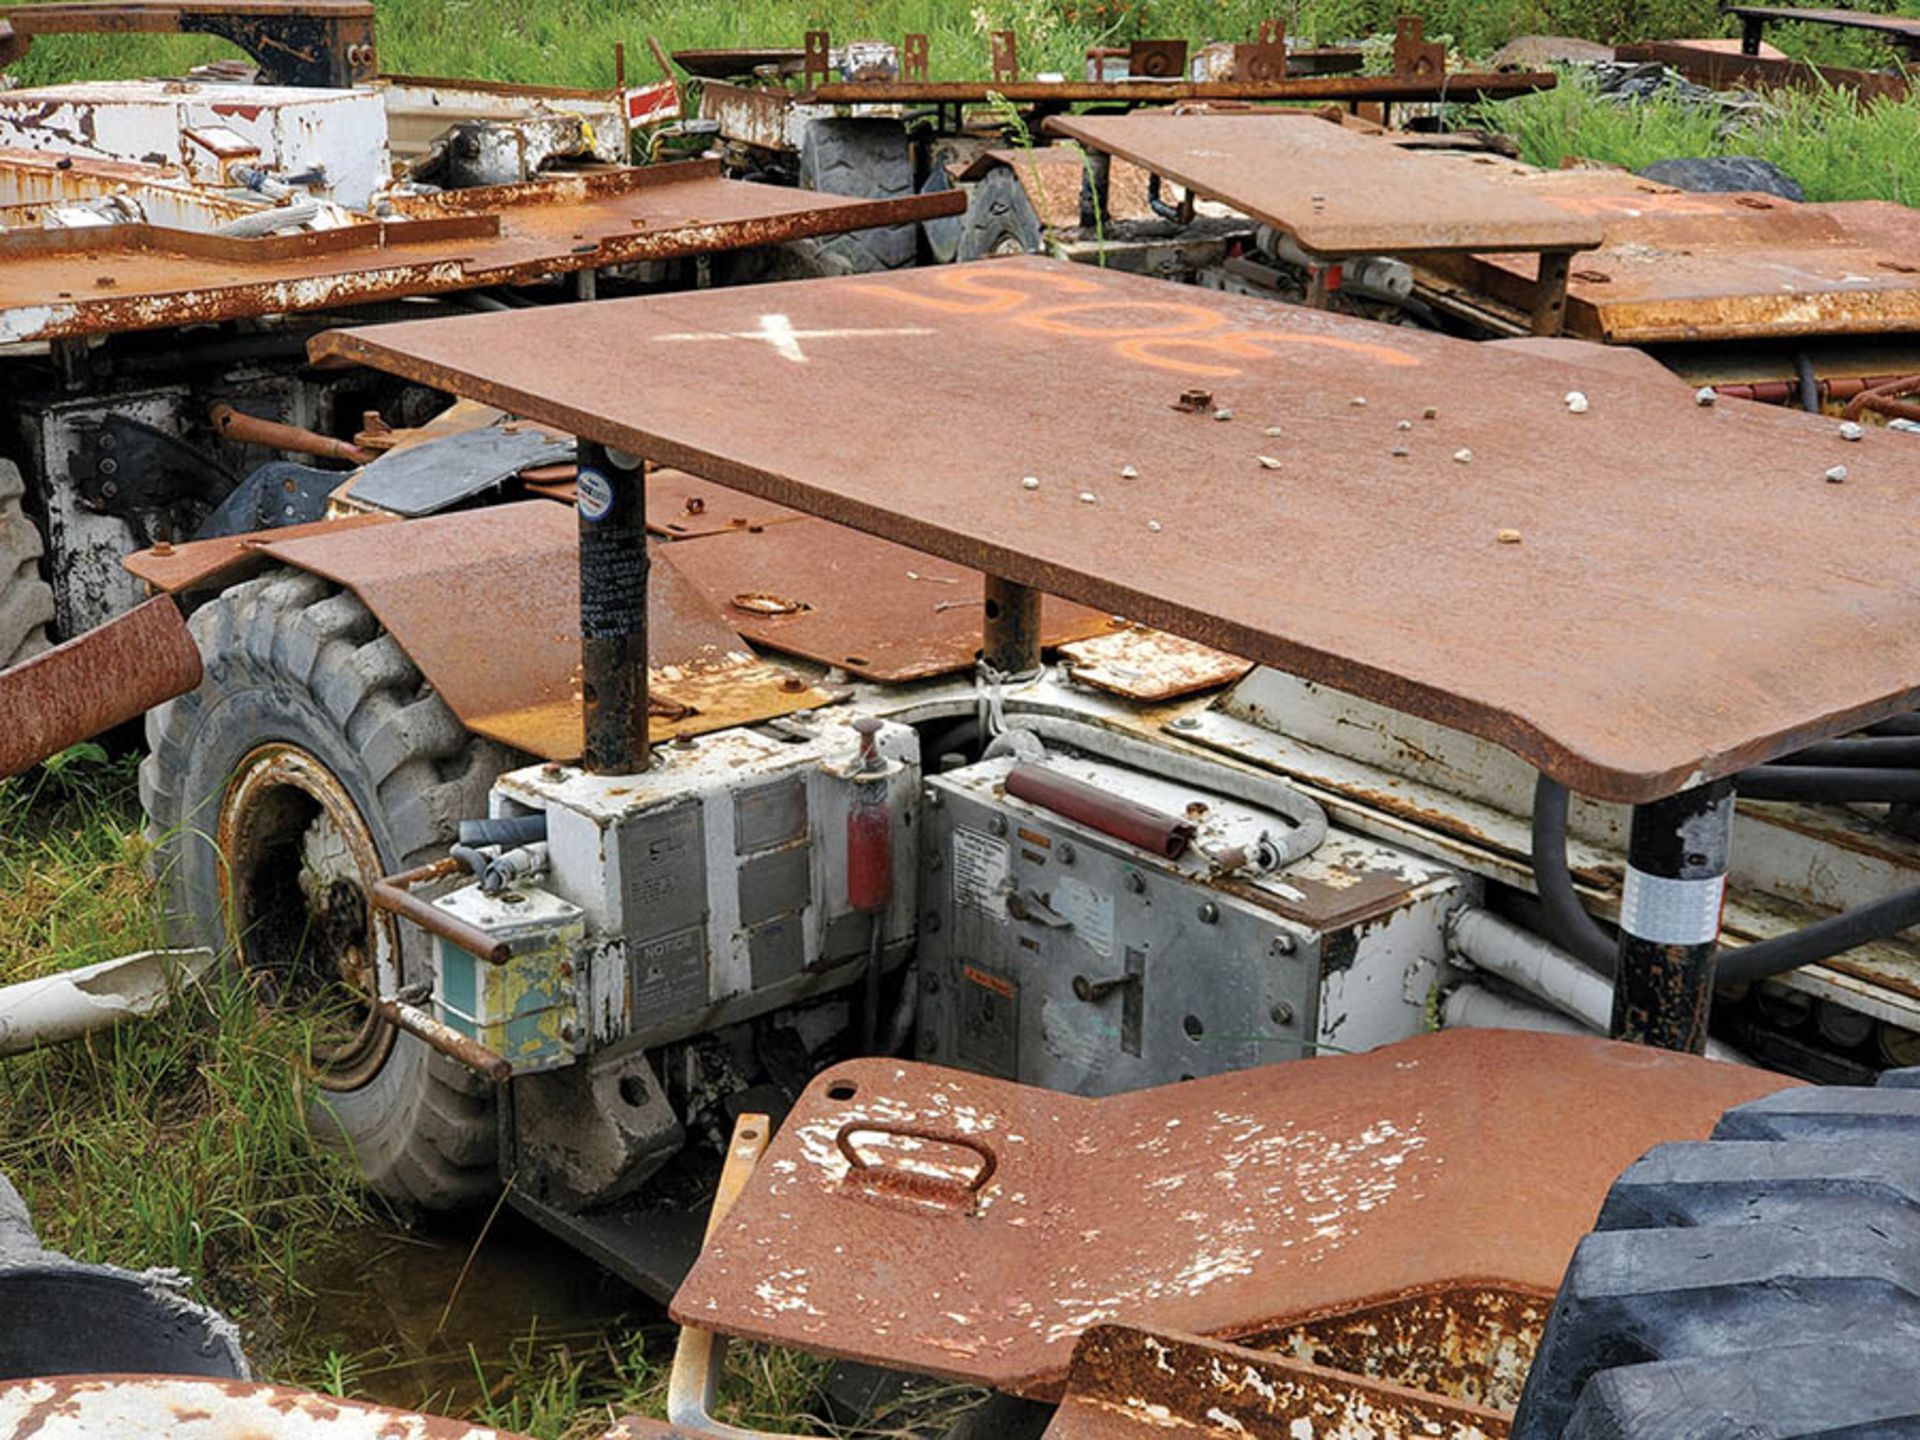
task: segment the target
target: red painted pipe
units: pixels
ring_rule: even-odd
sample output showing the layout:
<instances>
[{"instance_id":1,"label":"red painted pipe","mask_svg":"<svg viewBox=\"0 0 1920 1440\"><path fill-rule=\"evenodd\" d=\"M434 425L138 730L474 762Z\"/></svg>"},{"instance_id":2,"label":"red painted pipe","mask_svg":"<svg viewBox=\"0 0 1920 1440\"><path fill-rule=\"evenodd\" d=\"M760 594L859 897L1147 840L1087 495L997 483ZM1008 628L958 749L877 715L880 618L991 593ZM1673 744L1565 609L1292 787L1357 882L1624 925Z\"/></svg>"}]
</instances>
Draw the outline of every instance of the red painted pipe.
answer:
<instances>
[{"instance_id":1,"label":"red painted pipe","mask_svg":"<svg viewBox=\"0 0 1920 1440\"><path fill-rule=\"evenodd\" d=\"M1190 821L1114 795L1094 785L1041 766L1017 765L1007 776L1005 792L1136 847L1175 860L1187 850L1197 830Z\"/></svg>"}]
</instances>

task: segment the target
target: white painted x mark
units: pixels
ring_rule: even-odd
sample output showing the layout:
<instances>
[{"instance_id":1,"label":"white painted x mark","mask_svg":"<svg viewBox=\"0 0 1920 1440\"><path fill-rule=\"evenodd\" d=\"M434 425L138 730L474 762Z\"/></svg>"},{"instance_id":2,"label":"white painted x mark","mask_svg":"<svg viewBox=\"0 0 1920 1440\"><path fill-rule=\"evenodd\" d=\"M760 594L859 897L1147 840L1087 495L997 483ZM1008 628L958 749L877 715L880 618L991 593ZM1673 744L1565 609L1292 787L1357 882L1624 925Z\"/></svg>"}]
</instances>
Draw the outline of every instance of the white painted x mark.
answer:
<instances>
[{"instance_id":1,"label":"white painted x mark","mask_svg":"<svg viewBox=\"0 0 1920 1440\"><path fill-rule=\"evenodd\" d=\"M660 341L689 342L739 339L766 342L783 358L796 363L807 363L810 359L800 342L827 339L931 335L936 332L919 326L885 329L828 329L796 330L787 314L763 314L757 329L738 332L709 331L672 333L656 337Z\"/></svg>"}]
</instances>

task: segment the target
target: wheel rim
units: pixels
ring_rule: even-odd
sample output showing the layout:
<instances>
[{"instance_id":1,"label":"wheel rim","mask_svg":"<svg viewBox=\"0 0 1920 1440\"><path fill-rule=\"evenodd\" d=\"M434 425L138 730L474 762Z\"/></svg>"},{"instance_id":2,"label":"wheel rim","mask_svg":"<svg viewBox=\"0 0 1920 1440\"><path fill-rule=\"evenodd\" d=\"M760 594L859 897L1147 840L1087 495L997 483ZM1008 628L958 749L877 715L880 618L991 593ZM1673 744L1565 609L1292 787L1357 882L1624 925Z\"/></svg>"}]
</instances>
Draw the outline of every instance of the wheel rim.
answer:
<instances>
[{"instance_id":1,"label":"wheel rim","mask_svg":"<svg viewBox=\"0 0 1920 1440\"><path fill-rule=\"evenodd\" d=\"M258 747L239 763L221 801L216 840L221 857L221 897L240 962L267 993L268 1003L280 1008L314 1009L319 1015L308 1048L308 1069L317 1084L332 1091L357 1090L379 1072L394 1044L395 1031L372 1006L372 997L393 993L399 983L399 936L392 916L370 906L371 887L384 871L366 820L336 777L315 757L297 746L276 743Z\"/></svg>"}]
</instances>

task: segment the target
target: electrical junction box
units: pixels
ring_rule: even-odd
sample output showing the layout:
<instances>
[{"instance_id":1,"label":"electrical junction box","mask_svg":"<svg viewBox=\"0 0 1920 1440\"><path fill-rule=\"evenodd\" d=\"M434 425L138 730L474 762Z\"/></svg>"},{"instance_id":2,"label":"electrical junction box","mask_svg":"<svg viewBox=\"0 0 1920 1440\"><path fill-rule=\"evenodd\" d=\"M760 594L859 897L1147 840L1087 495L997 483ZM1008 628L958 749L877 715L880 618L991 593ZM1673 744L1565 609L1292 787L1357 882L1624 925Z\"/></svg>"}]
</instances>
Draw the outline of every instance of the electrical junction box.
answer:
<instances>
[{"instance_id":1,"label":"electrical junction box","mask_svg":"<svg viewBox=\"0 0 1920 1440\"><path fill-rule=\"evenodd\" d=\"M570 1064L586 1042L579 1016L582 985L576 952L585 928L580 908L534 887L509 889L490 897L474 884L433 900L434 907L511 946L512 957L502 965L487 962L438 937L435 942L434 1002L437 1019L506 1058L518 1075Z\"/></svg>"},{"instance_id":2,"label":"electrical junction box","mask_svg":"<svg viewBox=\"0 0 1920 1440\"><path fill-rule=\"evenodd\" d=\"M899 963L912 948L916 918L912 885L920 791L918 737L909 726L886 722L876 736L879 754L892 763L883 782L891 829L894 885L891 903L876 916L854 909L848 899L847 830L857 788L850 775L857 749L851 711L719 732L655 747L651 769L634 776L593 775L568 767L532 767L496 780L492 803L496 815L545 810L550 869L541 883L585 913L590 1043L655 1046L750 1017L847 984L862 976L877 922L884 964Z\"/></svg>"},{"instance_id":3,"label":"electrical junction box","mask_svg":"<svg viewBox=\"0 0 1920 1440\"><path fill-rule=\"evenodd\" d=\"M1423 857L1335 828L1312 855L1272 874L1217 877L1196 848L1170 861L1004 792L1013 759L1001 757L930 778L923 821L920 1058L1082 1095L1108 1094L1320 1053L1367 1049L1426 1029L1428 1001L1445 961L1443 918L1471 895L1473 881ZM1227 796L1108 763L1054 753L1045 767L1197 825L1199 845L1214 850L1286 830L1286 822Z\"/></svg>"}]
</instances>

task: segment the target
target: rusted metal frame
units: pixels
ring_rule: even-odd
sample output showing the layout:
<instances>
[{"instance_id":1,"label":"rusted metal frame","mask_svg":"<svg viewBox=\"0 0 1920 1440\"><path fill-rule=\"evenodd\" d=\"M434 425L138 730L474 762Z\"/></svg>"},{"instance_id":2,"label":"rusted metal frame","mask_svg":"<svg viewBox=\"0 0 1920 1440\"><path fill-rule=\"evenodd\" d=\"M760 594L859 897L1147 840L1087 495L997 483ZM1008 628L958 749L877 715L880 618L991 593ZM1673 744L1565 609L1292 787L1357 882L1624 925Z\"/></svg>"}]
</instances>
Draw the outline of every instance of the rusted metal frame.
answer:
<instances>
[{"instance_id":1,"label":"rusted metal frame","mask_svg":"<svg viewBox=\"0 0 1920 1440\"><path fill-rule=\"evenodd\" d=\"M179 4L157 0L133 0L133 4L63 3L16 6L0 14L0 69L24 56L36 34L205 33L229 40L256 62L262 84L347 89L375 78L374 6L366 0L189 0Z\"/></svg>"},{"instance_id":2,"label":"rusted metal frame","mask_svg":"<svg viewBox=\"0 0 1920 1440\"><path fill-rule=\"evenodd\" d=\"M448 858L377 880L368 894L373 907L405 918L427 932L490 964L506 964L513 956L512 944L473 927L411 893L415 887L462 873L465 868L458 859Z\"/></svg>"},{"instance_id":3,"label":"rusted metal frame","mask_svg":"<svg viewBox=\"0 0 1920 1440\"><path fill-rule=\"evenodd\" d=\"M168 597L156 597L106 624L0 672L0 778L21 773L60 751L136 718L150 708L196 688L202 679L202 659L176 603Z\"/></svg>"},{"instance_id":4,"label":"rusted metal frame","mask_svg":"<svg viewBox=\"0 0 1920 1440\"><path fill-rule=\"evenodd\" d=\"M1686 78L1716 89L1788 88L1810 90L1837 88L1854 90L1865 98L1905 99L1911 87L1902 75L1821 65L1801 61L1706 50L1680 42L1651 42L1615 47L1616 59L1636 63L1657 62L1672 67Z\"/></svg>"},{"instance_id":5,"label":"rusted metal frame","mask_svg":"<svg viewBox=\"0 0 1920 1440\"><path fill-rule=\"evenodd\" d=\"M1705 1051L1734 811L1734 781L1722 779L1633 807L1620 918L1611 1035L1630 1042L1700 1054Z\"/></svg>"},{"instance_id":6,"label":"rusted metal frame","mask_svg":"<svg viewBox=\"0 0 1920 1440\"><path fill-rule=\"evenodd\" d=\"M374 1008L389 1023L419 1039L433 1049L495 1084L503 1084L512 1077L511 1062L479 1041L455 1030L428 1013L396 999L382 999Z\"/></svg>"},{"instance_id":7,"label":"rusted metal frame","mask_svg":"<svg viewBox=\"0 0 1920 1440\"><path fill-rule=\"evenodd\" d=\"M490 213L427 220L375 221L332 229L246 239L142 224L48 230L23 228L0 235L0 261L72 254L147 253L175 255L195 259L253 264L298 260L318 256L385 250L398 245L449 243L497 238L501 229L499 215Z\"/></svg>"},{"instance_id":8,"label":"rusted metal frame","mask_svg":"<svg viewBox=\"0 0 1920 1440\"><path fill-rule=\"evenodd\" d=\"M1033 588L995 575L986 577L981 664L1003 677L1032 674L1041 665L1041 593Z\"/></svg>"},{"instance_id":9,"label":"rusted metal frame","mask_svg":"<svg viewBox=\"0 0 1920 1440\"><path fill-rule=\"evenodd\" d=\"M1901 51L1906 60L1920 59L1920 22L1903 17L1839 9L1730 5L1724 8L1740 19L1742 26L1741 53L1748 56L1760 56L1765 26L1770 22L1787 21L1863 31L1877 36Z\"/></svg>"},{"instance_id":10,"label":"rusted metal frame","mask_svg":"<svg viewBox=\"0 0 1920 1440\"><path fill-rule=\"evenodd\" d=\"M1538 260L1538 271L1529 315L1531 333L1537 336L1558 336L1564 327L1573 251L1552 250L1540 252Z\"/></svg>"},{"instance_id":11,"label":"rusted metal frame","mask_svg":"<svg viewBox=\"0 0 1920 1440\"><path fill-rule=\"evenodd\" d=\"M582 438L576 480L579 547L584 769L600 774L633 774L647 769L649 757L648 591L650 555L645 526L644 466L639 459Z\"/></svg>"},{"instance_id":12,"label":"rusted metal frame","mask_svg":"<svg viewBox=\"0 0 1920 1440\"><path fill-rule=\"evenodd\" d=\"M764 1433L732 1426L712 1418L727 1340L714 1332L689 1325L680 1328L669 1378L667 1406L669 1422L685 1432L728 1440L755 1440ZM738 1200L767 1146L771 1127L770 1116L745 1112L736 1121L707 1222L705 1238L710 1241Z\"/></svg>"},{"instance_id":13,"label":"rusted metal frame","mask_svg":"<svg viewBox=\"0 0 1920 1440\"><path fill-rule=\"evenodd\" d=\"M1498 73L1461 72L1429 80L1396 76L1338 75L1297 77L1256 84L1221 81L1134 82L1024 81L1016 77L982 81L935 81L920 83L825 82L801 95L802 102L824 104L896 103L903 104L984 104L990 91L1017 105L1110 102L1143 105L1199 100L1367 102L1411 101L1433 103L1507 98L1554 88L1558 78L1550 72Z\"/></svg>"},{"instance_id":14,"label":"rusted metal frame","mask_svg":"<svg viewBox=\"0 0 1920 1440\"><path fill-rule=\"evenodd\" d=\"M1435 1440L1504 1440L1511 1430L1509 1417L1489 1408L1272 1353L1170 1331L1101 1323L1088 1330L1075 1347L1063 1403L1045 1434L1045 1440L1105 1440L1109 1437L1134 1437L1167 1429L1248 1440L1292 1440L1303 1433L1332 1440Z\"/></svg>"}]
</instances>

